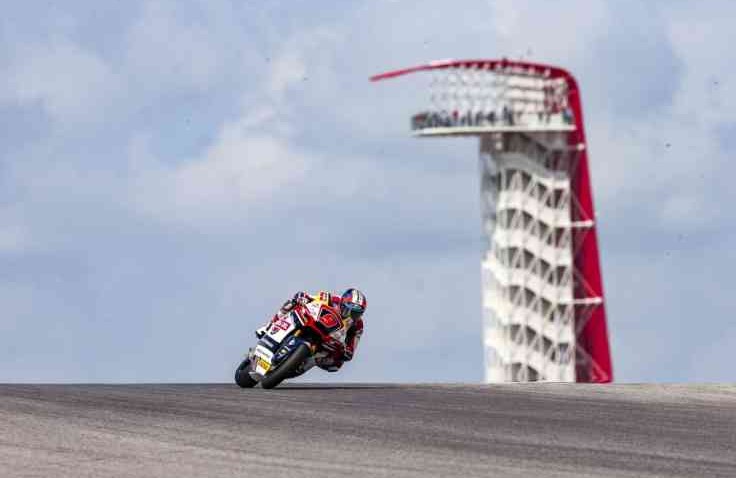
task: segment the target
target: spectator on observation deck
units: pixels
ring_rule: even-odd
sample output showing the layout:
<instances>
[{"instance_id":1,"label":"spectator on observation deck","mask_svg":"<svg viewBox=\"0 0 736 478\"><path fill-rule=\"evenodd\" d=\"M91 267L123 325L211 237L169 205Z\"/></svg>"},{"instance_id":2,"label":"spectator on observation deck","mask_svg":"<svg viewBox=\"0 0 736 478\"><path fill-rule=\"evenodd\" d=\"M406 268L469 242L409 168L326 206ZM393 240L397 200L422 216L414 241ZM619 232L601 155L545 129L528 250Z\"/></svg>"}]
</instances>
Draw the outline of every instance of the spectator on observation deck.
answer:
<instances>
[{"instance_id":1,"label":"spectator on observation deck","mask_svg":"<svg viewBox=\"0 0 736 478\"><path fill-rule=\"evenodd\" d=\"M479 110L475 115L475 124L476 126L480 126L483 124L484 120L484 116L483 112Z\"/></svg>"},{"instance_id":2,"label":"spectator on observation deck","mask_svg":"<svg viewBox=\"0 0 736 478\"><path fill-rule=\"evenodd\" d=\"M488 114L487 118L491 125L492 126L494 126L496 121L496 116L495 109Z\"/></svg>"}]
</instances>

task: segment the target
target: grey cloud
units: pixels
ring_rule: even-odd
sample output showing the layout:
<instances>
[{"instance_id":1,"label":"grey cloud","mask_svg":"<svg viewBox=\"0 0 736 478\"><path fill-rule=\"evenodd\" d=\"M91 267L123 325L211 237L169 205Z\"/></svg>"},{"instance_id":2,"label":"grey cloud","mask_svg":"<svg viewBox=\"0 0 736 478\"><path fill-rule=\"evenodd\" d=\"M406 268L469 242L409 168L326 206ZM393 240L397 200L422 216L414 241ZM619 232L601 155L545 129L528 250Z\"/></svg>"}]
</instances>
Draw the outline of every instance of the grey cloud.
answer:
<instances>
[{"instance_id":1,"label":"grey cloud","mask_svg":"<svg viewBox=\"0 0 736 478\"><path fill-rule=\"evenodd\" d=\"M659 253L649 253L644 261L639 253L604 255L604 266L607 273L607 289L609 300L609 314L616 319L611 322L614 355L620 376L631 377L644 381L666 381L711 380L733 380L733 375L727 361L709 359L728 356L731 300L723 295L723 278L730 274L733 255L730 251L731 231L724 236L714 239L683 237L675 245L662 242Z\"/></svg>"},{"instance_id":2,"label":"grey cloud","mask_svg":"<svg viewBox=\"0 0 736 478\"><path fill-rule=\"evenodd\" d=\"M728 123L717 126L717 134L719 142L721 147L725 153L731 153L736 151L736 122Z\"/></svg>"},{"instance_id":3,"label":"grey cloud","mask_svg":"<svg viewBox=\"0 0 736 478\"><path fill-rule=\"evenodd\" d=\"M609 17L606 30L593 45L588 55L595 73L585 77L592 87L605 88L606 107L616 120L626 121L666 114L667 108L671 106L685 69L668 38L668 26L657 5L628 2L624 4L610 5Z\"/></svg>"}]
</instances>

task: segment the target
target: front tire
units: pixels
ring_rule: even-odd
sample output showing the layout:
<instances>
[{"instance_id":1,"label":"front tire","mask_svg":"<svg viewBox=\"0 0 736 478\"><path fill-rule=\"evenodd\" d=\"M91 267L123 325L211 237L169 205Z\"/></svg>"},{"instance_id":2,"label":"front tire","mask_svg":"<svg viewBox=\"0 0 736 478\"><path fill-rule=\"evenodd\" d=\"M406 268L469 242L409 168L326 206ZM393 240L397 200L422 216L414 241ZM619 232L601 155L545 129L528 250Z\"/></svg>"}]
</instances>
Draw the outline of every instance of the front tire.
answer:
<instances>
[{"instance_id":1,"label":"front tire","mask_svg":"<svg viewBox=\"0 0 736 478\"><path fill-rule=\"evenodd\" d=\"M294 371L311 355L310 349L307 345L302 343L295 350L284 362L273 371L265 376L261 381L261 387L265 389L270 389L275 387L284 380L294 375Z\"/></svg>"},{"instance_id":2,"label":"front tire","mask_svg":"<svg viewBox=\"0 0 736 478\"><path fill-rule=\"evenodd\" d=\"M239 387L244 388L251 388L255 386L258 382L250 377L248 373L248 369L250 364L250 358L245 358L237 368L235 372L235 382Z\"/></svg>"}]
</instances>

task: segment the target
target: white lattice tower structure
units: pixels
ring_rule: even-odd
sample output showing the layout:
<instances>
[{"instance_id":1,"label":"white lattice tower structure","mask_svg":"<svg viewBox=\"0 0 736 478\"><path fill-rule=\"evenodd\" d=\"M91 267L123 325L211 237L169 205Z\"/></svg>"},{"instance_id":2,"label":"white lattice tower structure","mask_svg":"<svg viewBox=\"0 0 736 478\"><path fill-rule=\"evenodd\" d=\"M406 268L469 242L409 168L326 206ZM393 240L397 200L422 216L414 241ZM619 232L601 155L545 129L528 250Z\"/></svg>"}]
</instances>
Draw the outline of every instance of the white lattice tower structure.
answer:
<instances>
[{"instance_id":1,"label":"white lattice tower structure","mask_svg":"<svg viewBox=\"0 0 736 478\"><path fill-rule=\"evenodd\" d=\"M575 79L564 70L549 66L501 60L468 60L439 62L375 76L372 80L381 80L419 71L431 71L429 102L426 108L412 117L414 135L424 137L473 135L480 138L480 159L482 226L486 244L481 262L482 280L483 340L485 351L485 377L488 382L525 381L560 381L607 382L613 379L608 341L594 217L580 100Z\"/></svg>"}]
</instances>

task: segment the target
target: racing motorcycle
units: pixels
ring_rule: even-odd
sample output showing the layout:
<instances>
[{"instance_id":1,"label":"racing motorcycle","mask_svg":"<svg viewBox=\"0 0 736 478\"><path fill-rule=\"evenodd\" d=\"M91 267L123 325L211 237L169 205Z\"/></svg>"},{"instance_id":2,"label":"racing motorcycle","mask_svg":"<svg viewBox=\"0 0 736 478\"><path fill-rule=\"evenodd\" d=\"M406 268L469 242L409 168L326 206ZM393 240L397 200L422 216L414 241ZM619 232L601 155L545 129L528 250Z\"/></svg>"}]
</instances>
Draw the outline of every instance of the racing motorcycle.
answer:
<instances>
[{"instance_id":1,"label":"racing motorcycle","mask_svg":"<svg viewBox=\"0 0 736 478\"><path fill-rule=\"evenodd\" d=\"M251 388L260 383L261 387L267 389L274 388L286 379L295 377L304 373L303 367L307 361L312 359L319 363L320 359L329 355L339 353L343 350L347 331L344 322L337 311L318 302L311 302L307 304L296 304L290 311L277 313L264 331L255 347L251 348L235 371L235 383L242 388Z\"/></svg>"}]
</instances>

